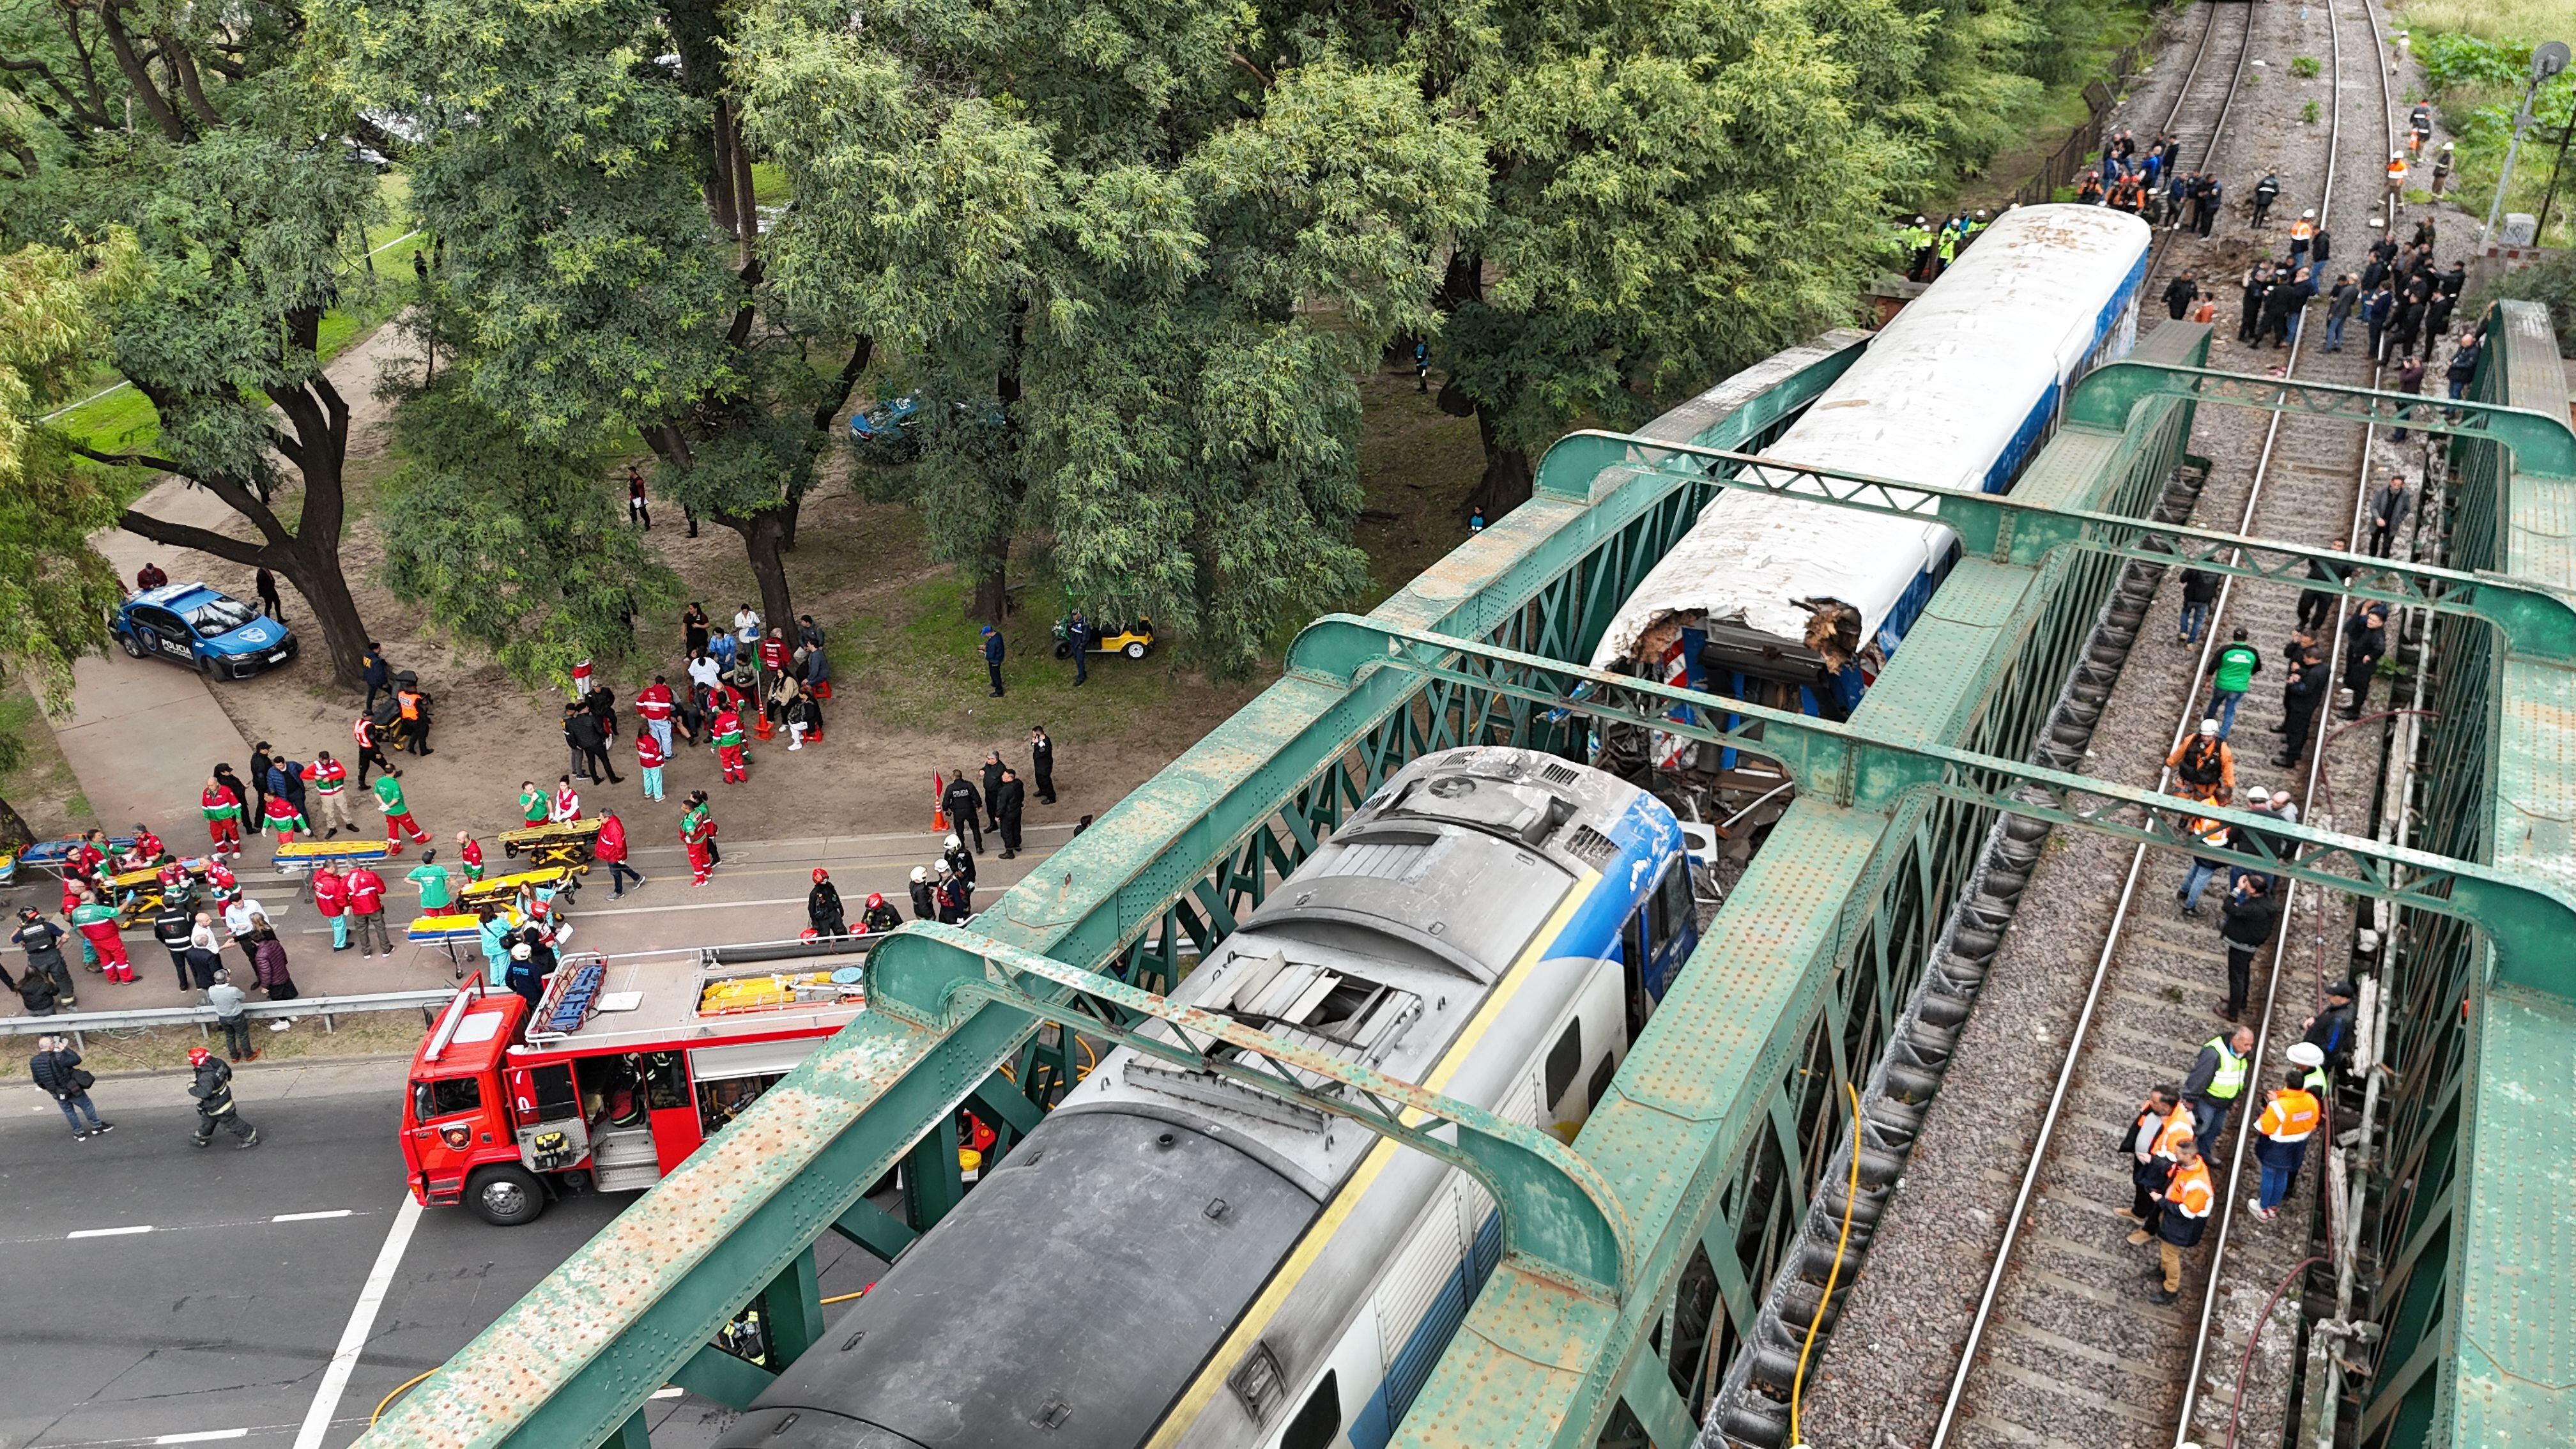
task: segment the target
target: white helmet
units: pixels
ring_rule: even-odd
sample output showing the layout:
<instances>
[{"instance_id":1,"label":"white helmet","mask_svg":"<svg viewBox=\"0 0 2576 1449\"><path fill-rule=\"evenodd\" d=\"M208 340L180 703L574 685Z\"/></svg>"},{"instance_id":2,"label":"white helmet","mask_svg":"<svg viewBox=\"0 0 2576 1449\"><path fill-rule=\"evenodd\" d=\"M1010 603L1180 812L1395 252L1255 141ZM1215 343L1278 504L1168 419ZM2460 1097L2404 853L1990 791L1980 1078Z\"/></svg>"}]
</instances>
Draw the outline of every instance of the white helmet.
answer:
<instances>
[{"instance_id":1,"label":"white helmet","mask_svg":"<svg viewBox=\"0 0 2576 1449\"><path fill-rule=\"evenodd\" d=\"M2316 215L2315 209L2311 208L2303 211L2302 216L2305 219L2313 219Z\"/></svg>"},{"instance_id":2,"label":"white helmet","mask_svg":"<svg viewBox=\"0 0 2576 1449\"><path fill-rule=\"evenodd\" d=\"M910 880L915 883L925 883L928 879L928 868L923 866L917 866L912 869Z\"/></svg>"},{"instance_id":3,"label":"white helmet","mask_svg":"<svg viewBox=\"0 0 2576 1449\"><path fill-rule=\"evenodd\" d=\"M961 847L961 838L955 833L951 833L945 837L945 847L950 850L955 850Z\"/></svg>"},{"instance_id":4,"label":"white helmet","mask_svg":"<svg viewBox=\"0 0 2576 1449\"><path fill-rule=\"evenodd\" d=\"M1923 225L1928 224L1926 216L1919 215L1914 219L1915 225Z\"/></svg>"}]
</instances>

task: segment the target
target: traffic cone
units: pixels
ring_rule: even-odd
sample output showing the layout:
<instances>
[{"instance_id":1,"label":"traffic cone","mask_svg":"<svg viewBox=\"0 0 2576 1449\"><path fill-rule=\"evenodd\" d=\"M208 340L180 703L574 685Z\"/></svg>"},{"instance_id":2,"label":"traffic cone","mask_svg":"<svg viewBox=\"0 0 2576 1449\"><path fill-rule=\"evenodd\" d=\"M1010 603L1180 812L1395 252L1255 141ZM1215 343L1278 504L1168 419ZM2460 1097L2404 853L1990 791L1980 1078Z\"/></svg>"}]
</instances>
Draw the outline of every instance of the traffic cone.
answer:
<instances>
[{"instance_id":1,"label":"traffic cone","mask_svg":"<svg viewBox=\"0 0 2576 1449\"><path fill-rule=\"evenodd\" d=\"M766 711L762 710L755 715L754 735L758 740L767 741L773 738L775 731L774 723Z\"/></svg>"},{"instance_id":2,"label":"traffic cone","mask_svg":"<svg viewBox=\"0 0 2576 1449\"><path fill-rule=\"evenodd\" d=\"M944 777L938 772L934 772L934 790L933 833L943 835L949 830L942 803L944 799Z\"/></svg>"}]
</instances>

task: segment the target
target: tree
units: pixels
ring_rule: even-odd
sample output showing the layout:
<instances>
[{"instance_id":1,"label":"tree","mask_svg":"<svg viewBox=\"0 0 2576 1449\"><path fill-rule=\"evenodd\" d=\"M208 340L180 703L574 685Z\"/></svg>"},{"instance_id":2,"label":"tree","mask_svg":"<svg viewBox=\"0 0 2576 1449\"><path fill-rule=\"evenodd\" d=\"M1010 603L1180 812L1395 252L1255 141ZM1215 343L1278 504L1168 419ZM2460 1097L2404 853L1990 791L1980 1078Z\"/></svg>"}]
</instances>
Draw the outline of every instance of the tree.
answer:
<instances>
[{"instance_id":1,"label":"tree","mask_svg":"<svg viewBox=\"0 0 2576 1449\"><path fill-rule=\"evenodd\" d=\"M158 409L159 439L151 448L111 455L77 443L74 451L97 462L172 472L209 491L252 526L249 540L128 509L121 525L145 538L277 572L306 598L341 680L355 682L367 635L340 565L349 409L323 372L317 346L322 316L343 297L375 205L375 176L337 137L378 132L299 81L304 17L277 4L146 9L125 0L61 0L39 25L17 10L0 30L0 65L21 118L31 109L50 126L46 148L18 147L11 209L27 227L97 235L111 223L132 222L148 280L110 310L115 365ZM291 524L282 514L281 492L299 492Z\"/></svg>"},{"instance_id":2,"label":"tree","mask_svg":"<svg viewBox=\"0 0 2576 1449\"><path fill-rule=\"evenodd\" d=\"M1042 528L1074 599L1154 613L1217 669L1246 669L1279 623L1342 598L1366 576L1348 529L1358 510L1356 377L1397 331L1424 328L1439 248L1476 219L1484 185L1473 139L1458 123L1425 109L1409 68L1351 66L1328 55L1272 72L1245 58L1245 18L1223 8L1179 6L1133 13L1078 3L973 14L932 6L875 15L861 28L819 0L771 0L752 11L739 50L752 135L784 166L797 200L771 240L772 281L798 313L881 339L921 393L920 462L907 465L906 489L923 508L935 547L970 573L977 613L999 618L1012 538Z\"/></svg>"},{"instance_id":3,"label":"tree","mask_svg":"<svg viewBox=\"0 0 2576 1449\"><path fill-rule=\"evenodd\" d=\"M828 430L872 356L867 336L803 329L766 283L753 169L724 64L734 12L697 1L613 0L565 11L475 0L396 0L396 4L326 5L319 19L350 91L414 119L425 135L410 151L413 206L447 244L441 283L462 324L454 349L481 403L544 446L588 451L635 431L659 458L654 485L693 514L740 533L769 616L793 617L784 565Z\"/></svg>"},{"instance_id":4,"label":"tree","mask_svg":"<svg viewBox=\"0 0 2576 1449\"><path fill-rule=\"evenodd\" d=\"M0 256L0 685L27 684L50 714L70 714L73 661L108 647L105 619L122 595L114 570L90 542L91 535L115 525L120 509L99 473L75 460L69 440L40 420L41 412L89 376L105 339L98 313L135 287L140 269L133 234L118 228L80 252L31 245ZM18 811L0 799L0 848L15 848L31 835ZM24 748L13 717L0 716L0 769L13 768Z\"/></svg>"},{"instance_id":5,"label":"tree","mask_svg":"<svg viewBox=\"0 0 2576 1449\"><path fill-rule=\"evenodd\" d=\"M409 461L385 485L386 578L396 597L428 607L431 625L491 655L514 679L531 688L567 680L574 664L588 659L612 676L634 655L636 615L658 615L677 604L678 581L621 521L621 511L600 484L601 458L528 440L482 404L465 381L450 372L426 387L409 390L396 411L398 445Z\"/></svg>"}]
</instances>

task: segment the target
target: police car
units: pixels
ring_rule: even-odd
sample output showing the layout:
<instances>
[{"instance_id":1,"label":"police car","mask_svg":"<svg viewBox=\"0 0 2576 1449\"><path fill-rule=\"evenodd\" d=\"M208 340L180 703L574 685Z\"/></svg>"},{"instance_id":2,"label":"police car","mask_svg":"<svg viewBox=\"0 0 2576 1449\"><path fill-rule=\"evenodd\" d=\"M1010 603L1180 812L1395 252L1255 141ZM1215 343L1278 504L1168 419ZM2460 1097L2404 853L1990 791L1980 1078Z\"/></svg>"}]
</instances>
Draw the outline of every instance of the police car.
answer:
<instances>
[{"instance_id":1,"label":"police car","mask_svg":"<svg viewBox=\"0 0 2576 1449\"><path fill-rule=\"evenodd\" d=\"M263 616L258 610L199 582L164 585L130 596L110 617L110 630L129 657L158 657L186 664L211 677L240 679L288 662L298 651L298 642L286 625Z\"/></svg>"}]
</instances>

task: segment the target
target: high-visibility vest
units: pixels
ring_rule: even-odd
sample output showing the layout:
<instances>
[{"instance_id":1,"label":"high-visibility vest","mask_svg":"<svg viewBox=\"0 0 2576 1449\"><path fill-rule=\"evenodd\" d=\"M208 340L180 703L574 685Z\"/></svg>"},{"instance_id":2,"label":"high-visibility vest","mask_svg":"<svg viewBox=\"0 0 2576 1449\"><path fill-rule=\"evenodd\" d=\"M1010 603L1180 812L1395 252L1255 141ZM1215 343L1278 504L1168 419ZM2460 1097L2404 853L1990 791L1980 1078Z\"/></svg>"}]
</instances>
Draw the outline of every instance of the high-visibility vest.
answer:
<instances>
[{"instance_id":1,"label":"high-visibility vest","mask_svg":"<svg viewBox=\"0 0 2576 1449\"><path fill-rule=\"evenodd\" d=\"M2214 1205L2214 1187L2205 1161L2198 1161L2188 1165L2177 1164L2168 1180L2164 1193L2165 1209L2189 1218L2207 1218Z\"/></svg>"},{"instance_id":2,"label":"high-visibility vest","mask_svg":"<svg viewBox=\"0 0 2576 1449\"><path fill-rule=\"evenodd\" d=\"M2257 1130L2273 1141L2284 1143L2302 1142L2314 1132L2320 1118L2320 1109L2317 1099L2304 1090L2284 1089L2275 1094L2258 1121Z\"/></svg>"},{"instance_id":3,"label":"high-visibility vest","mask_svg":"<svg viewBox=\"0 0 2576 1449\"><path fill-rule=\"evenodd\" d=\"M2178 1102L2167 1116L2153 1139L2150 1156L2177 1160L2180 1147L2195 1140L2195 1120L2189 1106Z\"/></svg>"},{"instance_id":4,"label":"high-visibility vest","mask_svg":"<svg viewBox=\"0 0 2576 1449\"><path fill-rule=\"evenodd\" d=\"M2302 1088L2316 1097L2319 1102L2323 1102L2331 1089L2329 1074L2324 1067L2310 1068L2302 1084Z\"/></svg>"},{"instance_id":5,"label":"high-visibility vest","mask_svg":"<svg viewBox=\"0 0 2576 1449\"><path fill-rule=\"evenodd\" d=\"M2314 223L2304 218L2294 223L2292 231L2293 240L2305 241L2312 240L2316 229Z\"/></svg>"},{"instance_id":6,"label":"high-visibility vest","mask_svg":"<svg viewBox=\"0 0 2576 1449\"><path fill-rule=\"evenodd\" d=\"M2201 817L2194 819L2191 826L2193 836L2211 848L2225 848L2229 839L2229 827L2227 822L2213 818Z\"/></svg>"},{"instance_id":7,"label":"high-visibility vest","mask_svg":"<svg viewBox=\"0 0 2576 1449\"><path fill-rule=\"evenodd\" d=\"M420 705L422 697L417 691L402 691L397 694L401 717L407 720L415 720L419 718Z\"/></svg>"},{"instance_id":8,"label":"high-visibility vest","mask_svg":"<svg viewBox=\"0 0 2576 1449\"><path fill-rule=\"evenodd\" d=\"M2392 157L2387 166L2387 178L2392 183L2403 183L2408 171L2407 163L2400 157Z\"/></svg>"},{"instance_id":9,"label":"high-visibility vest","mask_svg":"<svg viewBox=\"0 0 2576 1449\"><path fill-rule=\"evenodd\" d=\"M2203 1046L2218 1053L2218 1064L2212 1079L2205 1089L2205 1095L2213 1100L2230 1101L2241 1095L2248 1073L2248 1059L2234 1052L2225 1038L2213 1036Z\"/></svg>"}]
</instances>

